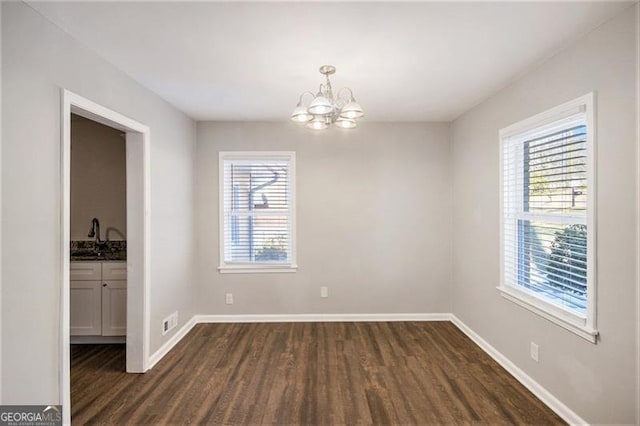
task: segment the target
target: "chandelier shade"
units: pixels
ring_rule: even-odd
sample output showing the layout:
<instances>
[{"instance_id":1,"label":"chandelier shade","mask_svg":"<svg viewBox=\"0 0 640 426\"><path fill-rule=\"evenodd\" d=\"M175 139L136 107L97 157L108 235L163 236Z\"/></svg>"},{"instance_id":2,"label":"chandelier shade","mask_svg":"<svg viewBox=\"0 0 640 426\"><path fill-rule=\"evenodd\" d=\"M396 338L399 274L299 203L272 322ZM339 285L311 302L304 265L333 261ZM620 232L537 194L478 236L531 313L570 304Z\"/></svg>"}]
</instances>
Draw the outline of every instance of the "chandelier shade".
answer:
<instances>
[{"instance_id":1,"label":"chandelier shade","mask_svg":"<svg viewBox=\"0 0 640 426\"><path fill-rule=\"evenodd\" d=\"M364 114L361 106L355 101L351 101L341 109L340 117L351 119L361 118Z\"/></svg>"},{"instance_id":2,"label":"chandelier shade","mask_svg":"<svg viewBox=\"0 0 640 426\"><path fill-rule=\"evenodd\" d=\"M308 113L315 115L325 115L330 113L333 111L333 107L330 101L324 96L320 92L318 94L311 103L308 108Z\"/></svg>"},{"instance_id":3,"label":"chandelier shade","mask_svg":"<svg viewBox=\"0 0 640 426\"><path fill-rule=\"evenodd\" d=\"M295 122L304 123L309 121L313 119L313 115L308 112L306 107L300 105L295 108L293 113L292 114L291 119Z\"/></svg>"},{"instance_id":4,"label":"chandelier shade","mask_svg":"<svg viewBox=\"0 0 640 426\"><path fill-rule=\"evenodd\" d=\"M357 127L356 120L362 118L364 114L362 107L356 101L350 88L343 88L338 91L336 97L334 95L329 76L335 73L335 67L328 65L324 65L318 70L324 75L326 79L325 83L321 84L319 90L315 95L311 92L305 92L301 95L298 103L291 116L291 120L298 123L305 124L308 128L316 130L323 130L332 125L345 129L351 129ZM307 103L304 102L305 95L311 95L306 98L311 100Z\"/></svg>"}]
</instances>

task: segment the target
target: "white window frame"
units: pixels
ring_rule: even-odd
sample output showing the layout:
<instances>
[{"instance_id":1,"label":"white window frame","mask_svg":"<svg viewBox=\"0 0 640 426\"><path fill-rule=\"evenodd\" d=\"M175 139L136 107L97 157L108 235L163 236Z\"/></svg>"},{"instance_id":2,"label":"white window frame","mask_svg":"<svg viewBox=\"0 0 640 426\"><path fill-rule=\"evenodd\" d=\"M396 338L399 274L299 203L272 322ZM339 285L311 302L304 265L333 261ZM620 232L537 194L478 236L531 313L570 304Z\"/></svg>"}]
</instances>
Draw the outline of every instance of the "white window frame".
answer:
<instances>
[{"instance_id":1,"label":"white window frame","mask_svg":"<svg viewBox=\"0 0 640 426\"><path fill-rule=\"evenodd\" d=\"M500 180L500 283L497 289L504 298L525 308L593 343L597 341L598 333L596 325L596 253L597 249L596 240L596 146L596 128L595 93L590 93L499 130L500 141L499 166ZM504 180L503 165L504 146L514 137L570 116L580 111L584 111L587 131L586 145L587 159L587 215L586 219L587 229L587 303L586 316L579 315L534 293L514 283L505 282L504 211Z\"/></svg>"},{"instance_id":2,"label":"white window frame","mask_svg":"<svg viewBox=\"0 0 640 426\"><path fill-rule=\"evenodd\" d=\"M219 192L218 196L219 208L219 265L218 269L220 273L290 273L297 272L296 253L296 156L294 151L219 151ZM289 263L284 264L250 263L225 262L224 197L224 164L225 160L285 160L289 162L289 196L290 256Z\"/></svg>"}]
</instances>

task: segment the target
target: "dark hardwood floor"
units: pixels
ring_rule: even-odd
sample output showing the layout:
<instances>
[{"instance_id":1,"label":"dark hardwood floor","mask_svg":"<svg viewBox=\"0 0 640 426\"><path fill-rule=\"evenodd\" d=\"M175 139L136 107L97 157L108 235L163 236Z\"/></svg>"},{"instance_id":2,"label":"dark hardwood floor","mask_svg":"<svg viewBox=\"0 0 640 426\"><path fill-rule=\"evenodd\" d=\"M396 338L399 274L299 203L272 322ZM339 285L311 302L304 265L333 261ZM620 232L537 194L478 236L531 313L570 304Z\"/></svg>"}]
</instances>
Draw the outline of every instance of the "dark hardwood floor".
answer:
<instances>
[{"instance_id":1,"label":"dark hardwood floor","mask_svg":"<svg viewBox=\"0 0 640 426\"><path fill-rule=\"evenodd\" d=\"M72 420L74 424L318 424L562 424L562 420L496 363L450 322L385 322L379 323L321 323L201 324L196 326L171 352L150 371L144 374L126 374L124 345L73 345L71 351Z\"/></svg>"}]
</instances>

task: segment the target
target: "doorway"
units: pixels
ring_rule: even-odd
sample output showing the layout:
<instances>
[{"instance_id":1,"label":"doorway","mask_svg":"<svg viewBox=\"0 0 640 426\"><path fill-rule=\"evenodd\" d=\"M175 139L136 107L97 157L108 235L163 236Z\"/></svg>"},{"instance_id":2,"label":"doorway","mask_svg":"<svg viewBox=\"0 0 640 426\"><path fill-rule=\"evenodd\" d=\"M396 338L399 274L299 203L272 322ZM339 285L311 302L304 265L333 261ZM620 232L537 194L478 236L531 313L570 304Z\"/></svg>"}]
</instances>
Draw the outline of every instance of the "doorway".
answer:
<instances>
[{"instance_id":1,"label":"doorway","mask_svg":"<svg viewBox=\"0 0 640 426\"><path fill-rule=\"evenodd\" d=\"M62 196L61 227L61 285L60 310L60 402L63 406L63 422L68 425L71 421L70 380L70 300L71 282L70 277L71 253L71 120L73 115L104 125L121 132L125 140L126 174L126 267L124 271L127 281L126 304L126 372L131 373L144 373L147 369L149 354L149 269L150 225L149 221L150 199L150 177L149 173L150 153L150 133L148 127L69 91L63 89L61 93L62 102L61 131L61 192ZM91 230L95 230L95 223L91 223Z\"/></svg>"}]
</instances>

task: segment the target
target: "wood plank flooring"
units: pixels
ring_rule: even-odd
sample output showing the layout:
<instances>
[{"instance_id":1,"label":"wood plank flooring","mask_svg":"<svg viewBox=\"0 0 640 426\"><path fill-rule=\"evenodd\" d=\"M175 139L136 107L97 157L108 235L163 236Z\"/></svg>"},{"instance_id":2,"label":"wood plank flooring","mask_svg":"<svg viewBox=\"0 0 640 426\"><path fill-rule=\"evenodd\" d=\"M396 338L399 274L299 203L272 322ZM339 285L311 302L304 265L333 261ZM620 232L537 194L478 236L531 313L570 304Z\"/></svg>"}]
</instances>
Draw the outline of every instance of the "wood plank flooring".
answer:
<instances>
[{"instance_id":1,"label":"wood plank flooring","mask_svg":"<svg viewBox=\"0 0 640 426\"><path fill-rule=\"evenodd\" d=\"M124 345L71 345L72 420L73 424L293 424L316 425L343 424L563 424L562 420L504 370L450 322L383 322L379 323L321 323L199 324L161 361L146 374L126 374Z\"/></svg>"}]
</instances>

